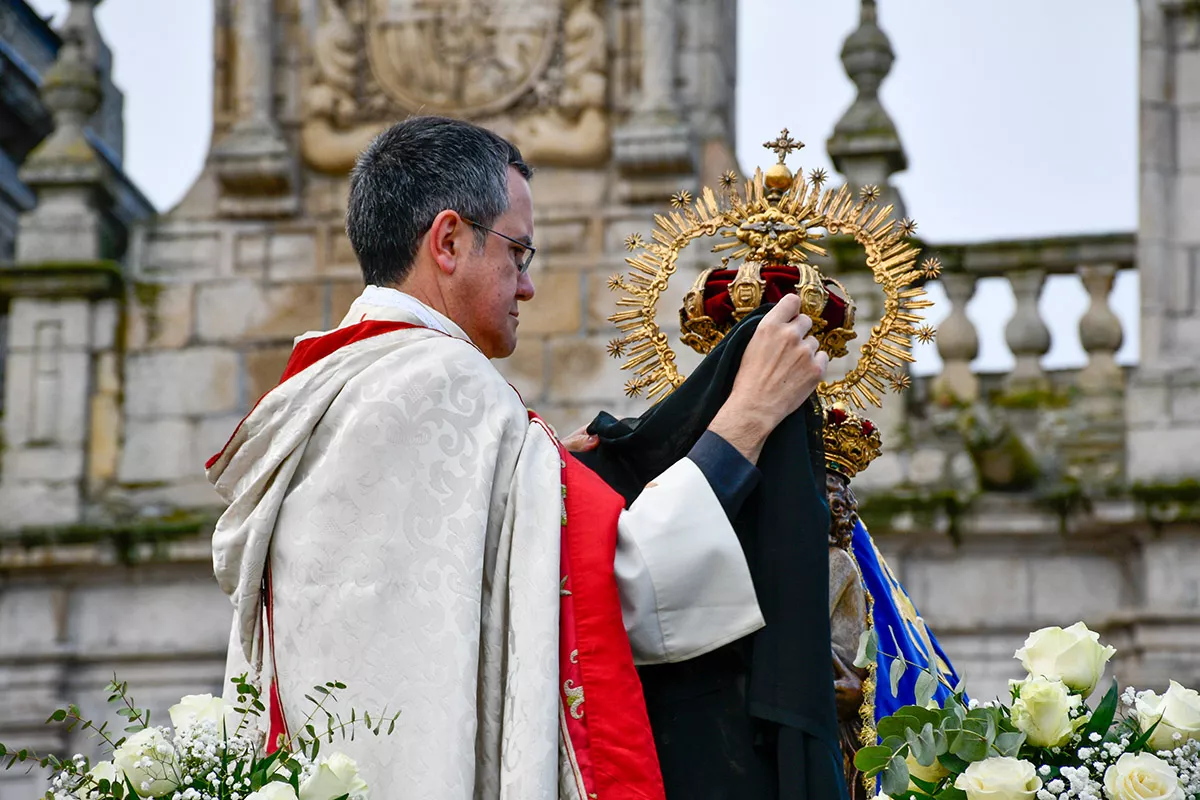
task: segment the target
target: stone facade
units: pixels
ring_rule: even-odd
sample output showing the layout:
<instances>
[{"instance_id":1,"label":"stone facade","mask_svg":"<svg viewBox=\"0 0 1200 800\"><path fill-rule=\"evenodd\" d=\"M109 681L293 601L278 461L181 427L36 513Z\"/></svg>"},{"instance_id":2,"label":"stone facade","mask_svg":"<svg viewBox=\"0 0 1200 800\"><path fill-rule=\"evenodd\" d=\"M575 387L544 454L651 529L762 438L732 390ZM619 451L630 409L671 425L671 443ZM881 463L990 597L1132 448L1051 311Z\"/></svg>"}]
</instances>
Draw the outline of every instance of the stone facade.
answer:
<instances>
[{"instance_id":1,"label":"stone facade","mask_svg":"<svg viewBox=\"0 0 1200 800\"><path fill-rule=\"evenodd\" d=\"M214 142L204 172L174 211L143 221L137 195L86 121L104 102L105 51L94 34L90 0L75 0L40 94L55 132L25 159L19 178L37 200L21 207L14 263L0 270L0 289L9 305L0 513L0 739L68 753L83 744L40 723L61 702L92 702L115 670L157 714L184 691L219 691L230 608L212 580L206 538L220 506L201 469L257 398L276 383L297 333L335 326L362 285L343 227L347 173L355 155L386 123L419 109L467 116L514 138L535 166L536 298L523 313L519 351L500 366L527 402L566 432L603 410L639 414L646 402L623 397L626 374L605 353L613 307L607 276L624 270L624 239L646 234L673 192L715 184L733 159L736 6L733 0L555 0L493 5L488 20L457 16L458 3L425 3L436 22L415 35L412 1L215 0ZM938 330L944 371L869 414L882 428L886 453L855 481L865 520L977 696L991 696L1015 670L1010 655L1032 628L1084 619L1121 650L1121 681L1161 687L1168 675L1200 685L1200 490L1184 479L1200 471L1191 429L1200 423L1192 377L1193 278L1200 170L1200 64L1194 3L1142 0L1142 220L1137 233L964 245L928 244L946 268L941 280L954 309ZM847 182L879 184L890 201L904 207L889 177L907 166L899 135L877 96L894 58L873 0L864 0L861 21L842 54L858 94L826 145ZM1093 300L1079 327L1090 362L1083 370L1048 374L1038 364L1050 341L1036 301L1050 275L1077 276ZM962 310L981 278L1009 279L1018 303L1006 336L1018 364L1010 375L974 374L977 335ZM1129 375L1112 360L1124 334L1106 302L1116 273L1132 268L1143 276L1142 364ZM860 320L876 313L872 283L852 249L835 242L823 267L839 274L859 303ZM673 336L678 304L705 256L691 253L664 296L660 324ZM37 778L0 772L0 800L31 795ZM427 50L439 52L456 70L430 71Z\"/></svg>"}]
</instances>

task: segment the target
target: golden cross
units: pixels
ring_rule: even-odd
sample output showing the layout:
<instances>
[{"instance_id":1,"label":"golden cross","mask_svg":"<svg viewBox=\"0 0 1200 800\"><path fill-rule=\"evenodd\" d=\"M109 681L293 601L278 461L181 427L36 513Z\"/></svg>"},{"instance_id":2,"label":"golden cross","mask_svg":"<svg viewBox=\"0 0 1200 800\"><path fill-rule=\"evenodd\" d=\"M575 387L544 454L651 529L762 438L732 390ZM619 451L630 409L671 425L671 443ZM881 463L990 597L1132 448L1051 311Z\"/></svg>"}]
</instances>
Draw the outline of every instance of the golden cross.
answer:
<instances>
[{"instance_id":1,"label":"golden cross","mask_svg":"<svg viewBox=\"0 0 1200 800\"><path fill-rule=\"evenodd\" d=\"M793 139L790 135L788 128L783 128L780 136L773 140L768 141L763 144L764 148L772 150L776 152L779 158L779 163L783 164L787 155L794 151L800 150L805 147L804 143Z\"/></svg>"}]
</instances>

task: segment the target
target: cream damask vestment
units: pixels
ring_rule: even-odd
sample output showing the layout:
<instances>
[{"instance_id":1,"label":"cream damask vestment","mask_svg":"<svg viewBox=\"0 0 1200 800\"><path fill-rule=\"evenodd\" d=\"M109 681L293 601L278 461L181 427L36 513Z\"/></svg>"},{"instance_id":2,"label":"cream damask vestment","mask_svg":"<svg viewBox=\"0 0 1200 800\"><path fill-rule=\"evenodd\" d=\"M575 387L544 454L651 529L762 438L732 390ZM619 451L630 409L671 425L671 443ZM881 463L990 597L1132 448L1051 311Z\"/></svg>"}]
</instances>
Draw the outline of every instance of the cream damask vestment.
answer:
<instances>
[{"instance_id":1,"label":"cream damask vestment","mask_svg":"<svg viewBox=\"0 0 1200 800\"><path fill-rule=\"evenodd\" d=\"M236 608L227 670L230 677L261 663L263 686L275 681L285 722L293 731L304 722L312 686L334 679L346 684L339 709L400 711L395 734L337 745L356 759L376 798L577 798L606 786L601 800L661 795L623 778L622 759L658 764L632 743L612 742L613 692L589 694L588 644L599 628L568 608L593 598L572 595L585 578L615 580L615 620L625 660L659 663L688 659L752 632L763 625L744 555L719 502L697 466L685 458L666 471L628 510L613 512L616 542L610 565L572 577L567 508L577 522L589 522L577 496L564 499L565 474L583 471L455 323L398 291L369 286L335 332L302 335L281 385L264 396L209 467L209 477L229 505L213 536L215 574ZM273 608L265 623L263 588L268 575Z\"/></svg>"}]
</instances>

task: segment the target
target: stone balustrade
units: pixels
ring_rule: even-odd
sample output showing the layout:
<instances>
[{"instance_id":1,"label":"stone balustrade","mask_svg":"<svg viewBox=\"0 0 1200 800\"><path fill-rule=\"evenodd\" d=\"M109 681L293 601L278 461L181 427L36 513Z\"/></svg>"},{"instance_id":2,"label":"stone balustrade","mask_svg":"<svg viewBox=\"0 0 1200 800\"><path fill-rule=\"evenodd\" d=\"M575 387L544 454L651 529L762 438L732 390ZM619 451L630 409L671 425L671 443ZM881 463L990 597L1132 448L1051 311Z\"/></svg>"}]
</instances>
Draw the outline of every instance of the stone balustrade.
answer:
<instances>
[{"instance_id":1,"label":"stone balustrade","mask_svg":"<svg viewBox=\"0 0 1200 800\"><path fill-rule=\"evenodd\" d=\"M943 361L943 369L935 382L936 392L968 403L980 398L980 377L972 372L971 365L979 353L979 335L965 311L981 279L1001 277L1009 280L1016 303L1015 313L1005 328L1005 339L1015 360L1014 368L1004 377L1002 388L1011 392L1044 390L1063 386L1042 368L1041 359L1051 348L1051 332L1037 305L1047 279L1053 275L1077 275L1091 301L1079 324L1079 340L1088 357L1088 364L1074 376L1074 385L1090 393L1122 389L1123 375L1114 358L1125 338L1120 321L1109 305L1109 295L1119 270L1135 269L1136 237L1132 234L1108 234L927 248L943 264L941 282L951 306L950 314L938 325L937 350Z\"/></svg>"}]
</instances>

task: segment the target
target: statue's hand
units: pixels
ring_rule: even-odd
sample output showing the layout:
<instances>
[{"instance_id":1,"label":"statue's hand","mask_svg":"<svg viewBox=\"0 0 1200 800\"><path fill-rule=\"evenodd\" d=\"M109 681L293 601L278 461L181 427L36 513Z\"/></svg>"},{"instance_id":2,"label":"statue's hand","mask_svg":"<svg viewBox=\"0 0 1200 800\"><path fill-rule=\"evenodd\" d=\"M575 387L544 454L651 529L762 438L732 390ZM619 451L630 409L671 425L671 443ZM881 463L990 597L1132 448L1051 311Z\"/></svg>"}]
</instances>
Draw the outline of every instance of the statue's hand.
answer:
<instances>
[{"instance_id":1,"label":"statue's hand","mask_svg":"<svg viewBox=\"0 0 1200 800\"><path fill-rule=\"evenodd\" d=\"M865 672L852 667L846 667L837 656L833 656L835 699L839 720L857 719L861 707L864 699L863 682Z\"/></svg>"}]
</instances>

